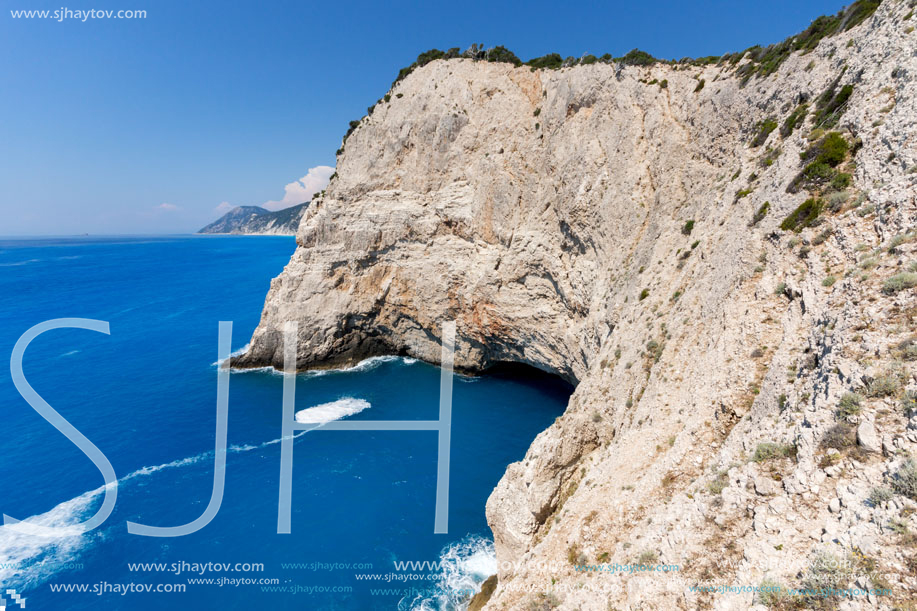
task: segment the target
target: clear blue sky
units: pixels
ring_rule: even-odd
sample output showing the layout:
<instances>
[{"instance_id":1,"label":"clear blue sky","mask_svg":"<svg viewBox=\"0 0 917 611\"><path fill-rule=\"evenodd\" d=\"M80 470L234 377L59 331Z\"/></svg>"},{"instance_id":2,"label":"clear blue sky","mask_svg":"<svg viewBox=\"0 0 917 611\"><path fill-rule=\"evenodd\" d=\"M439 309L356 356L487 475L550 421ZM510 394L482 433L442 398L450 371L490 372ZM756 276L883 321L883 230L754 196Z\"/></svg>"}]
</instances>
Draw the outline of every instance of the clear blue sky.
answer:
<instances>
[{"instance_id":1,"label":"clear blue sky","mask_svg":"<svg viewBox=\"0 0 917 611\"><path fill-rule=\"evenodd\" d=\"M536 1L516 2L190 2L174 0L95 0L51 3L39 0L3 0L0 27L0 235L191 232L217 217L219 203L258 205L284 197L284 187L318 165L334 166L334 154L349 120L358 118L387 90L398 70L428 48L466 47L473 42L507 46L524 60L551 52L579 56L584 53L621 55L636 46L663 58L714 55L774 42L805 28L817 15L837 12L844 2L823 0L697 0L693 2L659 0L564 3ZM137 20L13 19L9 10L62 8L78 9L145 9L148 17Z\"/></svg>"}]
</instances>

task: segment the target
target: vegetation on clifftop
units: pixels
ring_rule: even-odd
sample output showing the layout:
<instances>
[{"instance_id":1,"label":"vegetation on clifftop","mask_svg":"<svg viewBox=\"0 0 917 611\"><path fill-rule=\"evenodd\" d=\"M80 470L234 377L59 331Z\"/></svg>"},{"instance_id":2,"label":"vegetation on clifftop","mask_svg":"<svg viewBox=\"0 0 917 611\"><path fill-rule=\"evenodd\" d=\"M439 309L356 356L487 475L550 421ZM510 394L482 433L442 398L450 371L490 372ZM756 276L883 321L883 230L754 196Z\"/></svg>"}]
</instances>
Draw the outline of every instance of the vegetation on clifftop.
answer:
<instances>
[{"instance_id":1,"label":"vegetation on clifftop","mask_svg":"<svg viewBox=\"0 0 917 611\"><path fill-rule=\"evenodd\" d=\"M476 42L463 52L457 46L444 51L436 48L421 53L413 63L401 69L392 84L392 88L415 70L435 60L465 59L511 64L517 67L525 65L533 69L555 70L573 66L600 63L630 66L651 66L657 64L703 66L712 64L737 66L736 73L745 84L752 76L764 77L774 73L791 54L797 51L810 52L825 38L851 29L873 15L883 0L857 0L833 16L820 16L803 32L767 47L756 45L737 53L696 58L685 57L679 60L663 60L639 49L634 49L619 58L607 53L600 56L585 54L579 58L571 56L564 59L559 53L550 53L524 62L502 44L488 49ZM828 99L821 99L815 121L832 128L852 91L852 85L846 85L836 93L832 87ZM805 116L806 108L801 106L799 114L789 117L780 132L786 137ZM336 154L341 154L347 138L361 123L352 120ZM368 108L369 116L379 103L390 103L390 93ZM703 89L704 81L700 80L695 89L695 93ZM768 123L765 137L773 130ZM665 88L667 81L659 86Z\"/></svg>"}]
</instances>

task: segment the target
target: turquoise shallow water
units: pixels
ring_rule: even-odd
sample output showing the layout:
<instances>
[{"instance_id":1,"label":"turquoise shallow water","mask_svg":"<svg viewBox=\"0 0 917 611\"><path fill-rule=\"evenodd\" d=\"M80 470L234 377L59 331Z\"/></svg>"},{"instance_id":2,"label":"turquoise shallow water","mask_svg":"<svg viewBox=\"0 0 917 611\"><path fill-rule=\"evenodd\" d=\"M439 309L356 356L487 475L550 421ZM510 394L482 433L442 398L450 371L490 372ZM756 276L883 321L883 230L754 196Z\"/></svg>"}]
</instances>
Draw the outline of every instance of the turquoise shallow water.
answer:
<instances>
[{"instance_id":1,"label":"turquoise shallow water","mask_svg":"<svg viewBox=\"0 0 917 611\"><path fill-rule=\"evenodd\" d=\"M55 330L38 337L25 352L24 373L35 390L104 452L120 479L116 510L103 526L83 536L40 538L0 529L0 588L24 594L29 609L195 609L210 608L343 609L452 608L495 567L483 505L508 463L520 459L533 438L561 414L571 389L558 380L508 374L455 378L449 534L433 535L437 444L434 432L307 432L294 441L292 534L276 535L281 423L282 377L267 370L230 375L229 440L225 497L218 516L199 533L169 540L127 534L126 520L160 526L176 526L197 519L209 501L213 474L218 320L233 321L233 349L244 347L257 323L270 279L280 272L296 245L291 237L163 237L159 238L88 238L0 241L0 351L7 360L18 337L33 325L52 318L79 317L109 321L111 335L76 329ZM92 463L69 441L34 412L13 387L8 365L0 368L0 409L4 430L0 475L0 512L60 527L89 518L101 503L102 476ZM439 368L406 359L379 357L350 370L298 376L296 410L327 404L349 419L434 420L438 413ZM399 570L400 561L435 563Z\"/></svg>"}]
</instances>

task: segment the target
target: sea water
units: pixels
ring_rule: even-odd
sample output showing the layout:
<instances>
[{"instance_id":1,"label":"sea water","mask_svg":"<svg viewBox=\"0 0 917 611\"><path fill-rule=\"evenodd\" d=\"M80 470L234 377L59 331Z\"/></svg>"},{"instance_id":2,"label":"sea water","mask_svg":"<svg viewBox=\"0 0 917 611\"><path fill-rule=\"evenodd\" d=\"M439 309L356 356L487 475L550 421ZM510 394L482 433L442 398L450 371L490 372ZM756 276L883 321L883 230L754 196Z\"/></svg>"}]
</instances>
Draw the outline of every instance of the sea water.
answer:
<instances>
[{"instance_id":1,"label":"sea water","mask_svg":"<svg viewBox=\"0 0 917 611\"><path fill-rule=\"evenodd\" d=\"M448 534L433 534L438 436L432 431L312 431L298 434L294 442L292 534L277 535L283 377L271 371L233 372L230 377L228 450L223 505L211 523L195 534L174 538L141 537L127 533L126 521L155 526L180 526L198 518L210 502L214 471L218 322L233 321L233 349L243 348L256 326L270 280L281 271L296 245L291 237L157 237L0 240L0 352L6 364L18 338L33 325L55 318L76 317L109 321L110 335L79 329L54 330L36 337L25 353L23 369L30 386L106 455L119 479L116 509L102 526L81 536L37 537L0 527L0 596L17 609L7 590L25 598L27 609L346 609L458 609L497 566L484 513L485 502L508 464L522 458L531 440L562 412L571 387L540 376L455 376ZM0 458L0 513L50 526L70 526L93 516L104 496L102 475L81 451L33 410L14 388L8 365L0 366L0 412L3 434ZM300 421L438 419L440 369L411 359L380 356L347 370L300 374L297 379L296 410Z\"/></svg>"}]
</instances>

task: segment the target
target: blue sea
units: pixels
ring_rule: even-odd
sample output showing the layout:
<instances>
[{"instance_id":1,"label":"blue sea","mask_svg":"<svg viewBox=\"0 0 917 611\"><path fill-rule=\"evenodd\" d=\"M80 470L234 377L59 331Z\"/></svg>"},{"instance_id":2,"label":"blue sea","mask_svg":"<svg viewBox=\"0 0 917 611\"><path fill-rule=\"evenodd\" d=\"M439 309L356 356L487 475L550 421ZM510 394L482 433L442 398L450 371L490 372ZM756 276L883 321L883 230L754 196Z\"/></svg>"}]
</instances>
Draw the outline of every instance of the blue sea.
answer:
<instances>
[{"instance_id":1,"label":"blue sea","mask_svg":"<svg viewBox=\"0 0 917 611\"><path fill-rule=\"evenodd\" d=\"M79 329L52 330L37 337L25 352L23 370L33 389L104 453L119 479L116 509L103 525L87 534L41 537L0 527L0 592L11 609L19 609L7 590L25 598L27 609L455 609L497 568L483 506L508 464L521 459L534 437L561 414L572 388L557 380L516 373L454 378L449 534L433 534L438 435L429 431L308 431L294 440L292 534L277 535L283 377L268 369L230 374L228 445L224 502L215 519L199 532L185 537L155 538L127 534L127 520L153 526L178 526L195 520L207 508L214 479L218 321L233 321L232 349L243 349L257 325L270 280L280 273L296 246L292 237L149 237L0 240L0 352L7 363L18 338L32 326L50 319L75 317L109 321L110 335ZM92 516L102 503L104 482L98 469L78 448L33 410L15 388L6 362L0 369L0 415L3 433L0 460L0 513L54 527L76 524ZM437 420L440 369L414 360L383 356L346 369L297 376L296 410L320 406L335 419Z\"/></svg>"}]
</instances>

